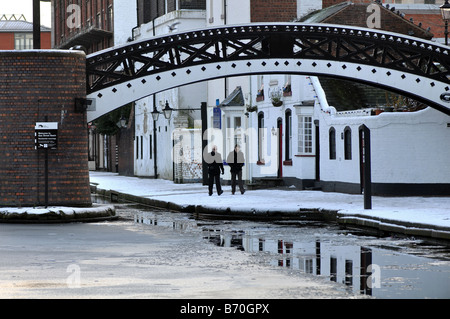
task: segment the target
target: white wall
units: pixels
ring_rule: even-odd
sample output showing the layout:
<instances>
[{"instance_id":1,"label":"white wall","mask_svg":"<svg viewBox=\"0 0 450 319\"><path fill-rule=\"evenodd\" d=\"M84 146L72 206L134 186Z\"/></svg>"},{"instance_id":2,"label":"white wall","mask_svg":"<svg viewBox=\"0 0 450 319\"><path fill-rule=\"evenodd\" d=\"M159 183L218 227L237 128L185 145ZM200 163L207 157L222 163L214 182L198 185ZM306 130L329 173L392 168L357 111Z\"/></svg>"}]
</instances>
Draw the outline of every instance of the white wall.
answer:
<instances>
[{"instance_id":1,"label":"white wall","mask_svg":"<svg viewBox=\"0 0 450 319\"><path fill-rule=\"evenodd\" d=\"M128 38L132 37L132 30L137 24L136 1L122 0L114 0L113 5L114 27L114 45L118 45L123 44L127 42Z\"/></svg>"},{"instance_id":2,"label":"white wall","mask_svg":"<svg viewBox=\"0 0 450 319\"><path fill-rule=\"evenodd\" d=\"M334 181L360 184L359 135L359 128L363 123L371 130L371 147L372 183L450 183L450 163L448 159L450 155L450 129L446 126L450 121L450 117L432 108L428 108L417 112L384 112L377 116L346 116L339 113L332 115L322 112L315 112L320 119L321 169L321 179L325 181ZM352 129L352 160L344 160L344 142L341 135L347 125ZM328 132L332 125L336 131L336 160L329 160L329 149Z\"/></svg>"},{"instance_id":3,"label":"white wall","mask_svg":"<svg viewBox=\"0 0 450 319\"><path fill-rule=\"evenodd\" d=\"M322 0L307 0L309 1L301 0L297 0L297 14L298 18L300 18L316 10L321 10L322 8Z\"/></svg>"}]
</instances>

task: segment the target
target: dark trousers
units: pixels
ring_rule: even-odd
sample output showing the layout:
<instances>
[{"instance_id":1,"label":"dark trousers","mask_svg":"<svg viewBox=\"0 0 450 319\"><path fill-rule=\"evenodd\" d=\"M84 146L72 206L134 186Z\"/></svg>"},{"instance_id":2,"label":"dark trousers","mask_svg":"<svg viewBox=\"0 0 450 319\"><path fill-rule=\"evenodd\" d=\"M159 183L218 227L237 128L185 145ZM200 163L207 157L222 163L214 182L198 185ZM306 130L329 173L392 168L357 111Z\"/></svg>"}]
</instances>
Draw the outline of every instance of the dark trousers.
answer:
<instances>
[{"instance_id":1,"label":"dark trousers","mask_svg":"<svg viewBox=\"0 0 450 319\"><path fill-rule=\"evenodd\" d=\"M220 194L222 191L220 181L220 174L209 174L209 194L211 195L213 192L213 185L215 180L216 185L216 189L218 194Z\"/></svg>"},{"instance_id":2,"label":"dark trousers","mask_svg":"<svg viewBox=\"0 0 450 319\"><path fill-rule=\"evenodd\" d=\"M244 190L242 178L242 171L238 171L240 172L231 172L231 182L232 192L234 195L236 188L236 178L237 176L239 188L242 194L244 191Z\"/></svg>"}]
</instances>

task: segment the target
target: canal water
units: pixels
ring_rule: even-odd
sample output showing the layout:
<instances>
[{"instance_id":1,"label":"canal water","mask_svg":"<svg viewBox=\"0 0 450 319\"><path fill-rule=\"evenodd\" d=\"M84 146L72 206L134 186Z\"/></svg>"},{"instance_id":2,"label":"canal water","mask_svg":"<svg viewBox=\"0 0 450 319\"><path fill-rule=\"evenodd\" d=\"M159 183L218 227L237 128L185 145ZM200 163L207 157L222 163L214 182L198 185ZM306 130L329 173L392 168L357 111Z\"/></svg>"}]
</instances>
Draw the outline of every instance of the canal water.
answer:
<instances>
[{"instance_id":1,"label":"canal water","mask_svg":"<svg viewBox=\"0 0 450 319\"><path fill-rule=\"evenodd\" d=\"M304 275L319 276L325 280L336 281L341 289L357 294L362 294L385 299L399 299L450 298L450 247L412 238L398 238L394 237L380 238L369 236L360 231L340 229L337 225L326 224L317 222L299 222L291 221L284 223L225 220L206 220L196 219L190 214L168 212L131 204L122 204L115 206L118 214L132 219L137 226L166 228L176 232L194 232L213 245L224 247L231 247L253 255L257 261L270 267L279 268L293 276Z\"/></svg>"}]
</instances>

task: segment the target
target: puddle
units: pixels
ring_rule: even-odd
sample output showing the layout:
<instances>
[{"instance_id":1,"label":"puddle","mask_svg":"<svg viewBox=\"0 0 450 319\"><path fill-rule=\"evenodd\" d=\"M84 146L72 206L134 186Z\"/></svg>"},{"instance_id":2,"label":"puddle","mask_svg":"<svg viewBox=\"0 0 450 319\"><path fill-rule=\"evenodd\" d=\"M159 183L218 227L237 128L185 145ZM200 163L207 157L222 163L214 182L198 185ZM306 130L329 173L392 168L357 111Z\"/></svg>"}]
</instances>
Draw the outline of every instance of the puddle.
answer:
<instances>
[{"instance_id":1,"label":"puddle","mask_svg":"<svg viewBox=\"0 0 450 319\"><path fill-rule=\"evenodd\" d=\"M445 299L450 298L450 247L435 245L419 240L399 238L378 238L341 230L336 226L319 223L300 222L286 225L260 222L238 221L196 220L189 214L156 211L134 205L118 205L117 209L119 213L134 216L134 223L178 231L196 233L213 244L222 247L232 247L253 255L259 260L270 267L282 268L294 276L300 273L316 276L339 283L341 289L357 294L363 294L384 299L415 299L436 298Z\"/></svg>"},{"instance_id":2,"label":"puddle","mask_svg":"<svg viewBox=\"0 0 450 319\"><path fill-rule=\"evenodd\" d=\"M156 212L141 212L135 215L135 222L151 226L177 230L198 232L205 239L218 246L235 248L257 256L269 266L285 268L292 273L305 273L342 284L341 289L385 299L398 298L450 298L450 251L445 247L434 246L420 241L391 238L379 238L356 235L343 231L338 228L316 224L277 225L265 223L233 221L208 221L196 220L187 214Z\"/></svg>"}]
</instances>

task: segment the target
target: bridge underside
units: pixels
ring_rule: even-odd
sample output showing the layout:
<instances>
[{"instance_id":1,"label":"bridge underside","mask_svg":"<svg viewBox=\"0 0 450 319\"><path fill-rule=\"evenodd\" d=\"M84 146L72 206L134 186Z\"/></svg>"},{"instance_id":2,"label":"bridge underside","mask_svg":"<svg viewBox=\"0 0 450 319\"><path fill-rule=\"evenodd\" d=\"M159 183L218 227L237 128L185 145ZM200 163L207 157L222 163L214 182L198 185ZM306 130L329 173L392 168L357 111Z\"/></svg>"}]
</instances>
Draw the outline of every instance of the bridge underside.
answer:
<instances>
[{"instance_id":1,"label":"bridge underside","mask_svg":"<svg viewBox=\"0 0 450 319\"><path fill-rule=\"evenodd\" d=\"M346 26L286 24L236 26L194 31L155 38L104 51L87 57L88 98L96 100L96 110L88 112L89 122L123 105L171 88L218 78L259 74L293 74L342 78L383 88L413 98L450 115L450 53L445 46L416 38L366 28L350 28Z\"/></svg>"},{"instance_id":2,"label":"bridge underside","mask_svg":"<svg viewBox=\"0 0 450 319\"><path fill-rule=\"evenodd\" d=\"M266 59L262 60L222 62L218 64L211 64L192 66L164 72L135 79L122 83L91 93L87 97L96 100L96 110L88 112L88 121L91 121L113 110L126 104L165 90L198 82L220 78L245 75L266 74L293 74L315 76L324 76L347 79L353 81L375 86L413 98L447 114L450 115L450 109L441 98L442 94L448 92L450 87L448 84L420 77L416 75L385 68L362 65L347 62L286 59Z\"/></svg>"}]
</instances>

